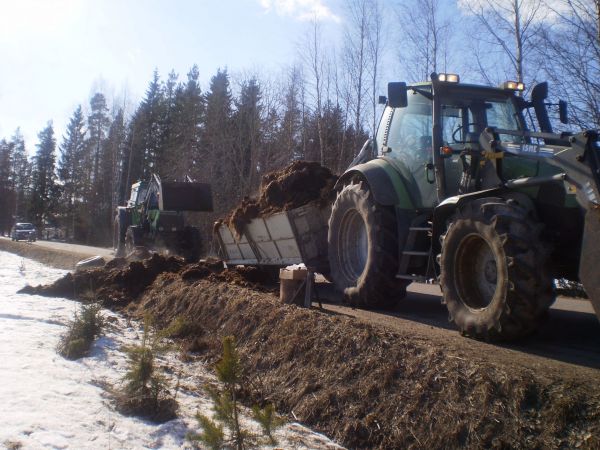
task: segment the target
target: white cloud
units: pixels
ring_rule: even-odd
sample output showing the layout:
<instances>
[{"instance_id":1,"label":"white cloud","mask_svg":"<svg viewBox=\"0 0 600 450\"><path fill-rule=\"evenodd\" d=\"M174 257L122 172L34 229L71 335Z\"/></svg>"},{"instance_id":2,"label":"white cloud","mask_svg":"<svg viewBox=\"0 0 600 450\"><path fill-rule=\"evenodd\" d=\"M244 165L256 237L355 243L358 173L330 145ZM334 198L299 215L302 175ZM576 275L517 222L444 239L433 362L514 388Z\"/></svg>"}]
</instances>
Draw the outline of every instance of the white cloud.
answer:
<instances>
[{"instance_id":1,"label":"white cloud","mask_svg":"<svg viewBox=\"0 0 600 450\"><path fill-rule=\"evenodd\" d=\"M323 0L258 0L260 4L266 12L275 11L278 15L292 17L299 20L330 20L336 22L340 22L340 18L332 12L330 8L323 3Z\"/></svg>"}]
</instances>

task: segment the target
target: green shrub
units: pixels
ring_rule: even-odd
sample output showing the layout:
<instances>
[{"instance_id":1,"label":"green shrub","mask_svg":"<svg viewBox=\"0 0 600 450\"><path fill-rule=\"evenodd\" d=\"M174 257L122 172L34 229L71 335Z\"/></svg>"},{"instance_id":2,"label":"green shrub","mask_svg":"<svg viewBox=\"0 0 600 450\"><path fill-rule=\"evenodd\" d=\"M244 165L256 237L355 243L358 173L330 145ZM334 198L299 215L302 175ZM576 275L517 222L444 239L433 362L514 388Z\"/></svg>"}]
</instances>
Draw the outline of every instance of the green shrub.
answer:
<instances>
[{"instance_id":1,"label":"green shrub","mask_svg":"<svg viewBox=\"0 0 600 450\"><path fill-rule=\"evenodd\" d=\"M101 335L104 324L104 320L101 314L101 306L97 303L81 304L79 311L76 311L72 320L68 325L66 333L61 336L57 349L58 353L65 358L73 360L80 358L88 354L92 344L97 337Z\"/></svg>"},{"instance_id":2,"label":"green shrub","mask_svg":"<svg viewBox=\"0 0 600 450\"><path fill-rule=\"evenodd\" d=\"M144 321L142 341L140 345L123 347L128 357L128 368L123 378L125 384L123 389L116 394L116 405L118 410L125 415L132 415L146 418L155 422L160 423L176 418L177 404L175 397L170 395L168 383L165 377L160 374L155 365L155 356L165 351L168 347L163 343L164 335L155 331L151 317L147 315Z\"/></svg>"},{"instance_id":3,"label":"green shrub","mask_svg":"<svg viewBox=\"0 0 600 450\"><path fill-rule=\"evenodd\" d=\"M194 443L200 442L211 448L233 447L240 450L249 445L255 444L255 437L241 427L240 422L240 406L237 392L243 387L244 373L238 352L236 348L235 341L231 335L223 339L223 355L215 367L217 378L221 383L221 387L206 387L207 391L213 403L214 420L198 413L197 418L202 432L188 434L187 438ZM276 414L274 405L268 404L263 408L254 406L253 411L254 419L260 424L264 435L268 437L270 444L276 443L272 433L275 429L283 424L282 419ZM225 430L229 432L226 440Z\"/></svg>"},{"instance_id":4,"label":"green shrub","mask_svg":"<svg viewBox=\"0 0 600 450\"><path fill-rule=\"evenodd\" d=\"M173 338L185 338L189 336L196 336L202 334L202 330L201 326L197 323L185 318L184 316L178 316L170 323L168 327L160 332L166 337Z\"/></svg>"}]
</instances>

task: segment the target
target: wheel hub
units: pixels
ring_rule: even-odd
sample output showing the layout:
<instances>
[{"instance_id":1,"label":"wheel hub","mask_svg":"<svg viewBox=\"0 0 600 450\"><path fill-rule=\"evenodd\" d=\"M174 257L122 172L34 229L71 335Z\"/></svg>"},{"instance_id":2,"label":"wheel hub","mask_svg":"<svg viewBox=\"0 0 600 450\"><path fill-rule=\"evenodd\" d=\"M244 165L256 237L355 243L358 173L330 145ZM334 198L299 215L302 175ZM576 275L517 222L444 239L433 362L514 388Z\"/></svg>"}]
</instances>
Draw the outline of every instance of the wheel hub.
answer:
<instances>
[{"instance_id":1,"label":"wheel hub","mask_svg":"<svg viewBox=\"0 0 600 450\"><path fill-rule=\"evenodd\" d=\"M369 247L367 230L363 218L357 210L352 209L347 212L342 220L340 237L341 239L341 250L343 254L341 259L340 264L346 278L355 281L360 277L366 267Z\"/></svg>"},{"instance_id":2,"label":"wheel hub","mask_svg":"<svg viewBox=\"0 0 600 450\"><path fill-rule=\"evenodd\" d=\"M457 252L455 268L458 292L465 305L471 309L476 310L482 310L488 307L493 300L497 288L498 270L493 250L484 238L477 234L470 234L463 239Z\"/></svg>"}]
</instances>

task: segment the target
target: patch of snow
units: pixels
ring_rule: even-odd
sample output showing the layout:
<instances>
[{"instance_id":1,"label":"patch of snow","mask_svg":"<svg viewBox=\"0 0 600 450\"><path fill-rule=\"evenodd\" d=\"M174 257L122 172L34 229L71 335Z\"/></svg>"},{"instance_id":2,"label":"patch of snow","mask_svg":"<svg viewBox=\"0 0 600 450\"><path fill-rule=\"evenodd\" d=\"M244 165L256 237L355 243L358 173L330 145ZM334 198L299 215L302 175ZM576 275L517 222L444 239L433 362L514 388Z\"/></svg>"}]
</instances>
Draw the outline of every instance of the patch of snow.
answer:
<instances>
[{"instance_id":1,"label":"patch of snow","mask_svg":"<svg viewBox=\"0 0 600 450\"><path fill-rule=\"evenodd\" d=\"M118 385L126 369L127 358L121 349L123 345L139 342L142 332L140 325L129 321L110 311L102 310L110 324L102 337L96 341L89 357L74 361L67 360L56 354L56 346L78 306L76 302L64 299L19 294L15 292L26 284L36 285L50 283L66 273L5 252L0 252L0 431L0 447L18 444L27 449L177 449L189 447L184 436L191 431L198 431L195 413L211 414L211 401L202 388L207 382L214 381L214 376L199 362L184 363L177 356L176 350L159 357L158 364L166 368L173 386L179 378L178 404L180 417L159 426L137 418L122 416L113 409L102 386L106 384ZM341 448L326 437L296 423L290 423L275 432L278 448L311 449ZM252 432L260 435L260 429L246 411L242 424Z\"/></svg>"}]
</instances>

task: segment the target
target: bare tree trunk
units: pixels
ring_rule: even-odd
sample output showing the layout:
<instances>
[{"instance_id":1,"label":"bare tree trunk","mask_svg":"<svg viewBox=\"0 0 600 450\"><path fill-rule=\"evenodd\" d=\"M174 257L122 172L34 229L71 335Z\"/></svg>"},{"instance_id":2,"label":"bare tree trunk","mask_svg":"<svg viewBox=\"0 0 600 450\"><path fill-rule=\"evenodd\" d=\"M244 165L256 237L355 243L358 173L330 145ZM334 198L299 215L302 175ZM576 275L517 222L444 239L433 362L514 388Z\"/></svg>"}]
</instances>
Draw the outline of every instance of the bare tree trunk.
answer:
<instances>
[{"instance_id":1,"label":"bare tree trunk","mask_svg":"<svg viewBox=\"0 0 600 450\"><path fill-rule=\"evenodd\" d=\"M519 0L513 0L514 20L515 39L516 49L515 60L516 66L517 82L523 82L523 41L522 37L520 7Z\"/></svg>"}]
</instances>

